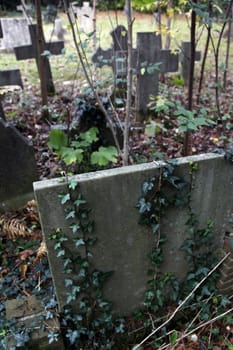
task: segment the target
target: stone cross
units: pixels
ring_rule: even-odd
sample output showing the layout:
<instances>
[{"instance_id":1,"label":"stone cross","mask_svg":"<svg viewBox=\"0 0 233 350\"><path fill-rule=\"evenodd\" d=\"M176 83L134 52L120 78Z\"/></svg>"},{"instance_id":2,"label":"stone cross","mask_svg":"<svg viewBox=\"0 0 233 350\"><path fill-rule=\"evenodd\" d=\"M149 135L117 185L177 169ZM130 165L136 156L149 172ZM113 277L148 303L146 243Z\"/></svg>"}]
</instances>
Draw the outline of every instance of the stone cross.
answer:
<instances>
[{"instance_id":1,"label":"stone cross","mask_svg":"<svg viewBox=\"0 0 233 350\"><path fill-rule=\"evenodd\" d=\"M38 54L37 41L36 26L35 24L31 24L29 25L29 29L31 40L31 45L22 46L14 48L17 60L23 60L35 58L37 66L39 73L39 58ZM44 49L45 51L49 51L51 54L55 55L59 55L64 47L64 43L63 41L59 41L48 43L46 43L43 37ZM48 93L54 93L55 89L54 88L51 69L48 57L45 57L45 64L46 86Z\"/></svg>"},{"instance_id":2,"label":"stone cross","mask_svg":"<svg viewBox=\"0 0 233 350\"><path fill-rule=\"evenodd\" d=\"M181 74L184 80L185 85L187 85L189 80L190 63L190 59L191 43L189 42L182 42L181 47L180 59L181 65ZM200 51L196 51L195 54L195 61L200 61L201 57L201 53Z\"/></svg>"},{"instance_id":3,"label":"stone cross","mask_svg":"<svg viewBox=\"0 0 233 350\"><path fill-rule=\"evenodd\" d=\"M121 91L126 89L126 78L127 70L126 72L127 46L127 32L126 28L122 25L118 25L115 29L110 32L110 34L112 37L112 41L113 43L111 48L104 50L100 47L96 50L92 57L92 61L96 64L97 67L102 67L105 65L112 67L114 74L115 81L114 84L116 88L114 92L115 97L122 97ZM136 56L134 54L134 59ZM134 62L135 67L136 62Z\"/></svg>"},{"instance_id":4,"label":"stone cross","mask_svg":"<svg viewBox=\"0 0 233 350\"><path fill-rule=\"evenodd\" d=\"M93 9L90 5L88 1L84 1L83 4L84 5L80 8L76 8L76 12L77 16L81 18L81 27L85 32L89 32L93 30Z\"/></svg>"},{"instance_id":5,"label":"stone cross","mask_svg":"<svg viewBox=\"0 0 233 350\"><path fill-rule=\"evenodd\" d=\"M138 57L137 76L137 106L138 118L140 119L148 114L148 108L147 106L150 100L150 95L158 95L159 75L160 73L175 72L178 70L178 55L174 53L169 50L162 50L160 45L161 41L160 36L155 34L151 32L142 32L137 34L137 52Z\"/></svg>"},{"instance_id":6,"label":"stone cross","mask_svg":"<svg viewBox=\"0 0 233 350\"><path fill-rule=\"evenodd\" d=\"M132 50L132 67L136 73L137 79L137 84L136 91L137 91L136 104L137 118L140 122L148 113L148 104L150 99L150 95L155 95L158 93L159 73L174 72L178 71L178 55L173 53L169 50L161 50L160 41L161 43L160 36L150 32L144 33L137 33L137 48ZM119 26L110 33L113 39L113 44L111 48L104 50L99 47L92 57L93 62L99 67L106 65L108 65L112 67L116 81L126 80L127 68L127 29L123 26Z\"/></svg>"}]
</instances>

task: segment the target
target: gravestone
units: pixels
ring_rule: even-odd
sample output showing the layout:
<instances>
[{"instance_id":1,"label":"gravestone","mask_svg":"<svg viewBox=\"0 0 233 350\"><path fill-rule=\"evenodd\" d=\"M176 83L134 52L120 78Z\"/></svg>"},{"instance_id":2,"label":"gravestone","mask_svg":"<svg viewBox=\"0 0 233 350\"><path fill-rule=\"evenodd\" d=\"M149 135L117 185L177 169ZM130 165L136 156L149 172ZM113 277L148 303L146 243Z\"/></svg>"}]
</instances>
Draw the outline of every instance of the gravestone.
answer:
<instances>
[{"instance_id":1,"label":"gravestone","mask_svg":"<svg viewBox=\"0 0 233 350\"><path fill-rule=\"evenodd\" d=\"M9 52L13 51L15 46L29 45L31 42L30 35L28 27L28 22L26 18L1 18L2 33L3 35L2 39L0 41L0 50L8 51Z\"/></svg>"},{"instance_id":2,"label":"gravestone","mask_svg":"<svg viewBox=\"0 0 233 350\"><path fill-rule=\"evenodd\" d=\"M181 47L180 59L181 65L181 74L184 80L185 85L188 85L190 68L190 61L191 43L189 42L182 42ZM195 61L200 61L201 57L201 53L200 51L196 51L195 56Z\"/></svg>"},{"instance_id":3,"label":"gravestone","mask_svg":"<svg viewBox=\"0 0 233 350\"><path fill-rule=\"evenodd\" d=\"M174 53L170 50L162 50L160 46L161 41L160 36L153 33L137 33L138 62L137 73L137 110L139 114L139 118L148 114L148 108L147 106L150 101L150 95L158 95L159 73L176 72L178 69L178 55ZM142 67L144 62L147 64Z\"/></svg>"},{"instance_id":4,"label":"gravestone","mask_svg":"<svg viewBox=\"0 0 233 350\"><path fill-rule=\"evenodd\" d=\"M138 116L138 121L142 121L148 113L148 106L150 95L155 95L158 93L159 73L174 72L178 71L178 55L171 52L171 50L161 50L160 43L160 36L150 32L143 33L137 33L137 48L132 50L132 67L135 72L137 77L136 98L136 109ZM126 79L127 67L127 30L123 25L117 27L110 33L113 40L113 46L105 51L100 46L92 57L93 62L99 67L106 65L112 67L116 82L119 78L121 82Z\"/></svg>"},{"instance_id":5,"label":"gravestone","mask_svg":"<svg viewBox=\"0 0 233 350\"><path fill-rule=\"evenodd\" d=\"M32 192L32 182L38 179L36 161L35 163L33 148L17 130L17 129L0 119L0 185L0 211L16 209L25 204L27 200L31 199L33 195Z\"/></svg>"},{"instance_id":6,"label":"gravestone","mask_svg":"<svg viewBox=\"0 0 233 350\"><path fill-rule=\"evenodd\" d=\"M24 60L34 58L36 61L37 67L39 73L39 58L38 53L37 42L36 25L31 23L28 27L29 29L31 41L32 44L24 46L15 47L14 49L17 60ZM62 41L52 42L46 43L44 39L45 38L41 39L43 40L44 51L48 51L52 54L55 55L59 55L64 47L64 42ZM55 89L54 88L51 69L48 57L46 55L45 60L45 67L44 65L46 80L46 86L48 93L54 93Z\"/></svg>"},{"instance_id":7,"label":"gravestone","mask_svg":"<svg viewBox=\"0 0 233 350\"><path fill-rule=\"evenodd\" d=\"M87 33L93 31L93 9L94 8L90 7L90 3L88 1L84 1L83 4L83 5L80 9L80 7L75 8L77 17L80 19L80 26L83 31Z\"/></svg>"},{"instance_id":8,"label":"gravestone","mask_svg":"<svg viewBox=\"0 0 233 350\"><path fill-rule=\"evenodd\" d=\"M0 70L0 86L15 86L13 85L20 86L23 90L23 84L21 76L20 71L19 69L10 69L8 70Z\"/></svg>"},{"instance_id":9,"label":"gravestone","mask_svg":"<svg viewBox=\"0 0 233 350\"><path fill-rule=\"evenodd\" d=\"M94 267L105 272L114 271L104 288L104 297L113 302L113 310L122 315L128 315L137 308L142 306L148 279L147 271L150 266L148 256L151 252L154 241L153 234L149 228L139 224L139 213L135 206L142 194L142 184L147 180L159 174L164 164L163 162L153 162L145 164L141 164L74 176L79 185L79 189L91 210L90 219L94 220L94 234L97 238L97 242L91 250ZM221 250L224 235L227 230L229 216L233 211L232 195L233 191L233 177L232 164L226 161L222 155L212 154L207 154L176 159L176 174L190 182L190 163L197 163L198 169L192 179L191 206L199 221L200 228L206 227L208 221L214 222L216 235L213 239ZM63 259L57 257L57 253L54 249L55 241L50 239L51 234L58 228L68 237L67 245L73 256L77 256L81 248L76 248L72 241L72 234L70 228L71 221L65 219L64 207L61 203L60 194L67 192L67 184L59 178L34 183L35 194L38 202L42 227L48 250L49 260L60 308L65 304L67 290L63 279L76 277L72 276L67 277L63 272ZM164 261L162 267L163 272L174 273L176 277L182 280L187 272L188 265L184 253L180 248L187 236L187 220L190 214L187 207L174 207L166 209L166 213L161 222L161 230L167 239L164 248Z\"/></svg>"},{"instance_id":10,"label":"gravestone","mask_svg":"<svg viewBox=\"0 0 233 350\"><path fill-rule=\"evenodd\" d=\"M20 86L23 90L23 83L21 77L20 70L18 69L12 69L8 70L0 70L0 87L2 86L6 86L13 85ZM4 111L0 99L0 118L6 119L5 118ZM1 25L1 21L0 23L0 38L2 38L3 34Z\"/></svg>"},{"instance_id":11,"label":"gravestone","mask_svg":"<svg viewBox=\"0 0 233 350\"><path fill-rule=\"evenodd\" d=\"M52 32L52 36L54 34L56 35L58 40L60 41L64 41L64 37L67 32L65 28L63 28L62 22L60 18L56 18L54 22L54 28Z\"/></svg>"}]
</instances>

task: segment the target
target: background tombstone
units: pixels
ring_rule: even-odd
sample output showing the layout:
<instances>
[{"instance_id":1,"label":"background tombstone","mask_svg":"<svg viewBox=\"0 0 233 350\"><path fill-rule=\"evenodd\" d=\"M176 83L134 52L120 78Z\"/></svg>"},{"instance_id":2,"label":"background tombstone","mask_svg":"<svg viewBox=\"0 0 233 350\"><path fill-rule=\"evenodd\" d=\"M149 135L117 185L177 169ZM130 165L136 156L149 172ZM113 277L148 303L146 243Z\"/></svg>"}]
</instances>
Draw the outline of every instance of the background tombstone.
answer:
<instances>
[{"instance_id":1,"label":"background tombstone","mask_svg":"<svg viewBox=\"0 0 233 350\"><path fill-rule=\"evenodd\" d=\"M23 83L21 77L20 70L18 69L11 69L9 70L0 70L0 87L3 86L13 85L20 86L23 90ZM5 118L5 116L3 108L1 102L1 98L0 100L0 118L6 119ZM0 22L0 38L2 38L3 32L2 33L1 20Z\"/></svg>"},{"instance_id":2,"label":"background tombstone","mask_svg":"<svg viewBox=\"0 0 233 350\"><path fill-rule=\"evenodd\" d=\"M148 108L147 106L150 100L150 95L158 95L159 75L160 73L175 72L178 70L178 55L170 51L172 50L162 50L160 45L161 41L160 36L150 32L146 32L144 33L137 33L138 66L137 67L137 95L136 97L137 101L136 108L138 115L138 121L142 121L144 117L146 117L148 113Z\"/></svg>"},{"instance_id":3,"label":"background tombstone","mask_svg":"<svg viewBox=\"0 0 233 350\"><path fill-rule=\"evenodd\" d=\"M30 35L28 27L28 22L26 18L1 18L1 23L3 38L2 36L0 48L2 50L10 51L8 52L13 51L15 46L29 45L31 42Z\"/></svg>"},{"instance_id":4,"label":"background tombstone","mask_svg":"<svg viewBox=\"0 0 233 350\"><path fill-rule=\"evenodd\" d=\"M92 61L99 67L104 67L102 66L107 65L112 68L114 76L114 83L113 102L117 97L122 99L125 95L126 84L127 64L127 32L126 28L122 25L118 25L115 29L110 32L110 34L112 37L112 45L109 49L103 50L100 46L92 56ZM135 54L133 58L136 58ZM133 64L136 65L135 61Z\"/></svg>"},{"instance_id":5,"label":"background tombstone","mask_svg":"<svg viewBox=\"0 0 233 350\"><path fill-rule=\"evenodd\" d=\"M93 31L93 9L94 8L90 7L90 3L88 1L84 1L83 4L83 5L80 9L78 6L76 9L76 14L80 19L80 26L83 31L87 33Z\"/></svg>"},{"instance_id":6,"label":"background tombstone","mask_svg":"<svg viewBox=\"0 0 233 350\"><path fill-rule=\"evenodd\" d=\"M137 75L136 102L137 120L141 122L148 113L149 96L158 94L159 73L174 72L178 71L178 55L170 51L172 50L161 50L160 42L161 44L160 36L150 32L144 33L137 33L137 48L132 50L132 67ZM106 65L112 67L116 81L119 86L121 91L125 88L125 82L127 71L127 31L124 26L118 26L110 33L113 39L113 46L105 51L100 46L92 57L93 62L99 67Z\"/></svg>"},{"instance_id":7,"label":"background tombstone","mask_svg":"<svg viewBox=\"0 0 233 350\"><path fill-rule=\"evenodd\" d=\"M60 41L64 41L64 37L67 32L65 28L63 27L62 22L60 18L56 18L54 22L54 28L52 32L52 36L54 34L56 35L58 40Z\"/></svg>"},{"instance_id":8,"label":"background tombstone","mask_svg":"<svg viewBox=\"0 0 233 350\"><path fill-rule=\"evenodd\" d=\"M32 182L38 179L37 172L36 161L35 163L33 148L19 132L12 126L0 119L0 198L0 211L9 210L13 210L18 208L26 203L26 201L33 198Z\"/></svg>"},{"instance_id":9,"label":"background tombstone","mask_svg":"<svg viewBox=\"0 0 233 350\"><path fill-rule=\"evenodd\" d=\"M191 43L189 42L182 42L181 47L180 59L181 65L181 74L184 80L185 85L187 85L188 84L190 68L190 61ZM200 61L201 57L201 53L200 51L196 51L195 54L195 61Z\"/></svg>"},{"instance_id":10,"label":"background tombstone","mask_svg":"<svg viewBox=\"0 0 233 350\"><path fill-rule=\"evenodd\" d=\"M39 71L39 60L38 53L37 44L36 25L32 24L28 26L29 28L30 35L32 44L24 46L16 47L14 49L17 60L24 60L28 59L33 58L37 61L36 62L38 69L38 73ZM64 43L65 42L61 41L46 43L45 42L44 38L43 37L44 45L44 50L49 52L54 55L59 55L64 47ZM45 68L46 84L47 92L50 93L54 93L55 89L54 88L51 69L48 57L46 55L45 64Z\"/></svg>"}]
</instances>

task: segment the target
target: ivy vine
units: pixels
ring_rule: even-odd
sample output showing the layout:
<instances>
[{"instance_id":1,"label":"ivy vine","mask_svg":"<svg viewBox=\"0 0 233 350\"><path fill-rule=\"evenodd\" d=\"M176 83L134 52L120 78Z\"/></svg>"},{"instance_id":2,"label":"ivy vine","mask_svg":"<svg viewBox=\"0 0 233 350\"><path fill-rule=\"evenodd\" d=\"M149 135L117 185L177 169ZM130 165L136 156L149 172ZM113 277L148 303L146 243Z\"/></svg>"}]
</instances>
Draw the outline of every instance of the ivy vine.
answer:
<instances>
[{"instance_id":1,"label":"ivy vine","mask_svg":"<svg viewBox=\"0 0 233 350\"><path fill-rule=\"evenodd\" d=\"M54 240L54 248L57 252L57 257L63 258L64 274L66 275L65 286L67 288L66 303L63 310L61 327L66 330L64 335L68 345L75 349L112 349L115 343L116 336L125 332L125 322L123 318L114 318L112 314L111 303L103 297L103 288L106 282L111 275L111 272L104 272L96 269L93 265L91 247L98 241L94 234L94 223L90 216L91 211L85 199L79 191L79 186L77 182L73 180L68 183L66 192L60 195L61 202L64 206L66 220L70 222L69 226L72 232L72 242L77 248L81 248L74 256L66 244L68 240L67 235L57 228L50 236L50 239Z\"/></svg>"}]
</instances>

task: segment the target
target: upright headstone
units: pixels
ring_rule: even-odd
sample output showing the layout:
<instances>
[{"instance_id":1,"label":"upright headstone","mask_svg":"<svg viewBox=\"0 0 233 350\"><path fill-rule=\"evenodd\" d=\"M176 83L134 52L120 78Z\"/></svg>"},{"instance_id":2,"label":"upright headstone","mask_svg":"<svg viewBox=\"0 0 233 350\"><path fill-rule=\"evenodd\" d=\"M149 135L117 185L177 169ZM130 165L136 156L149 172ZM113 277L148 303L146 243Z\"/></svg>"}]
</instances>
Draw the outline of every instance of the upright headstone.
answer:
<instances>
[{"instance_id":1,"label":"upright headstone","mask_svg":"<svg viewBox=\"0 0 233 350\"><path fill-rule=\"evenodd\" d=\"M1 23L3 38L2 36L0 47L1 50L9 51L13 51L16 46L28 45L32 42L31 41L30 35L28 27L28 22L26 18L1 18Z\"/></svg>"},{"instance_id":2,"label":"upright headstone","mask_svg":"<svg viewBox=\"0 0 233 350\"><path fill-rule=\"evenodd\" d=\"M181 65L181 74L184 80L185 85L187 85L189 80L190 65L190 61L191 43L189 42L182 42L181 47L180 59ZM200 61L201 57L201 53L200 51L196 51L195 56L195 61Z\"/></svg>"},{"instance_id":3,"label":"upright headstone","mask_svg":"<svg viewBox=\"0 0 233 350\"><path fill-rule=\"evenodd\" d=\"M34 58L36 61L37 67L39 72L39 58L37 44L36 24L32 24L28 26L29 28L30 35L32 44L24 46L16 47L14 49L17 60L24 60ZM44 38L42 38L42 39L44 43L44 50L49 52L54 55L59 55L64 47L64 43L65 42L61 41L46 43L45 42ZM45 60L45 67L44 67L46 75L46 84L47 90L49 93L53 93L55 91L53 83L52 74L48 57L46 55Z\"/></svg>"},{"instance_id":4,"label":"upright headstone","mask_svg":"<svg viewBox=\"0 0 233 350\"><path fill-rule=\"evenodd\" d=\"M113 310L122 315L128 315L143 305L148 278L147 272L151 265L148 257L152 250L155 238L149 228L139 224L140 215L135 206L142 194L142 184L152 177L160 176L161 168L166 164L162 162L150 163L137 165L78 175L71 179L78 181L80 191L87 203L87 208L91 208L90 219L94 221L94 234L97 238L96 244L90 248L92 255L91 261L96 269L102 270L103 272L112 271L113 273L104 287L104 296L113 303ZM190 182L190 163L198 164L198 170L192 180L192 190L190 194L192 209L199 221L199 228L204 229L209 221L214 223L215 235L213 239L221 251L225 231L230 228L229 217L233 210L232 194L233 190L233 177L232 164L225 161L223 156L215 154L205 154L201 155L181 158L175 161L177 174ZM54 244L61 241L51 240L51 235L58 227L67 238L68 242L62 241L69 251L65 258L76 257L82 252L83 247L73 244L74 233L72 233L71 226L76 220L65 220L66 213L59 194L67 192L67 183L60 178L38 182L34 184L35 193L38 202L43 231L48 249L49 260L60 308L65 305L69 286L66 289L64 279L69 278L78 282L78 271L64 274L64 261L62 256L58 258L58 252L54 248ZM181 247L188 235L187 219L190 215L188 206L183 207L175 206L167 209L161 223L161 233L167 237L164 247L164 258L162 266L162 272L174 273L181 281L187 272L188 266L185 254ZM166 196L172 194L168 186ZM82 236L78 229L76 239ZM78 301L74 304L78 307Z\"/></svg>"},{"instance_id":5,"label":"upright headstone","mask_svg":"<svg viewBox=\"0 0 233 350\"><path fill-rule=\"evenodd\" d=\"M21 77L20 70L18 69L11 69L9 70L0 70L0 87L3 86L15 85L20 86L23 90L23 83ZM0 99L0 118L6 119L5 118L4 111ZM1 21L0 22L0 38L2 38L3 34L2 30Z\"/></svg>"},{"instance_id":6,"label":"upright headstone","mask_svg":"<svg viewBox=\"0 0 233 350\"><path fill-rule=\"evenodd\" d=\"M137 48L132 50L132 67L137 76L137 85L136 108L138 121L142 121L142 119L148 115L148 106L150 95L155 95L158 93L159 73L174 72L178 71L178 55L168 50L161 50L160 43L160 36L150 32L143 33L137 33ZM92 57L93 62L97 64L100 67L107 65L112 66L116 81L126 79L127 69L127 31L124 26L119 26L110 33L113 39L113 46L105 51L100 46Z\"/></svg>"},{"instance_id":7,"label":"upright headstone","mask_svg":"<svg viewBox=\"0 0 233 350\"><path fill-rule=\"evenodd\" d=\"M54 28L52 32L52 34L56 35L58 40L60 41L64 41L64 37L67 32L65 28L63 27L62 22L60 18L56 18L54 22Z\"/></svg>"},{"instance_id":8,"label":"upright headstone","mask_svg":"<svg viewBox=\"0 0 233 350\"><path fill-rule=\"evenodd\" d=\"M137 97L136 95L137 105L138 119L142 121L142 119L148 115L148 104L150 100L150 95L154 95L154 96L158 94L159 76L160 73L175 72L178 70L178 55L170 50L162 50L160 46L161 41L160 36L150 32L142 32L137 34L137 46L138 56L137 79Z\"/></svg>"},{"instance_id":9,"label":"upright headstone","mask_svg":"<svg viewBox=\"0 0 233 350\"><path fill-rule=\"evenodd\" d=\"M80 8L76 8L76 14L77 16L80 20L80 25L82 30L87 33L87 32L91 32L93 29L93 9L94 8L90 7L90 3L88 1L84 1L83 4L84 5Z\"/></svg>"},{"instance_id":10,"label":"upright headstone","mask_svg":"<svg viewBox=\"0 0 233 350\"><path fill-rule=\"evenodd\" d=\"M32 182L38 179L37 172L37 168L34 156L33 148L17 130L17 129L0 119L0 198L0 211L16 209L25 204L26 201L33 198L32 190Z\"/></svg>"}]
</instances>

